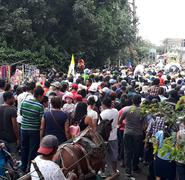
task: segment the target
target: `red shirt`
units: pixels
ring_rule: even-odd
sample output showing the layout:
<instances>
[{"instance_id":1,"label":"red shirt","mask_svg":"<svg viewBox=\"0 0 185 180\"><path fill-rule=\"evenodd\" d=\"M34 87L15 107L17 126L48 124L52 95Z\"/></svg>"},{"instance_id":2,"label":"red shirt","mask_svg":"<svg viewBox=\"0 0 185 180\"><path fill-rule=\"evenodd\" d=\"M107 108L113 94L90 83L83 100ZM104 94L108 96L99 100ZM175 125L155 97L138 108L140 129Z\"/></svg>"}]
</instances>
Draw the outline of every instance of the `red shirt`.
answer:
<instances>
[{"instance_id":1,"label":"red shirt","mask_svg":"<svg viewBox=\"0 0 185 180\"><path fill-rule=\"evenodd\" d=\"M126 123L126 119L125 119L121 122L123 123L119 125L119 130L124 131ZM119 111L119 119L121 117L125 109L125 107L123 108Z\"/></svg>"},{"instance_id":2,"label":"red shirt","mask_svg":"<svg viewBox=\"0 0 185 180\"><path fill-rule=\"evenodd\" d=\"M49 90L49 88L44 88L44 95L46 95Z\"/></svg>"},{"instance_id":3,"label":"red shirt","mask_svg":"<svg viewBox=\"0 0 185 180\"><path fill-rule=\"evenodd\" d=\"M164 84L164 79L160 77L159 79L160 81L160 86L163 86Z\"/></svg>"}]
</instances>

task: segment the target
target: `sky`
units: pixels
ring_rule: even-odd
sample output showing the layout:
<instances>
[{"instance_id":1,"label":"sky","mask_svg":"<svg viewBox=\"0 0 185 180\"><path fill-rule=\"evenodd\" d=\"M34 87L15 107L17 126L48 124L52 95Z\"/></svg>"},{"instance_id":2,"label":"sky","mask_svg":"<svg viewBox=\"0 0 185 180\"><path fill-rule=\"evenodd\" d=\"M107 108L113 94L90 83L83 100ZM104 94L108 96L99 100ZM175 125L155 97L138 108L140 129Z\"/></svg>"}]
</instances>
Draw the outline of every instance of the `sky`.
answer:
<instances>
[{"instance_id":1,"label":"sky","mask_svg":"<svg viewBox=\"0 0 185 180\"><path fill-rule=\"evenodd\" d=\"M137 15L139 18L139 35L143 37L145 39L149 40L153 43L157 44L157 45L161 44L162 40L166 38L184 38L185 40L185 0L136 0L137 11Z\"/></svg>"}]
</instances>

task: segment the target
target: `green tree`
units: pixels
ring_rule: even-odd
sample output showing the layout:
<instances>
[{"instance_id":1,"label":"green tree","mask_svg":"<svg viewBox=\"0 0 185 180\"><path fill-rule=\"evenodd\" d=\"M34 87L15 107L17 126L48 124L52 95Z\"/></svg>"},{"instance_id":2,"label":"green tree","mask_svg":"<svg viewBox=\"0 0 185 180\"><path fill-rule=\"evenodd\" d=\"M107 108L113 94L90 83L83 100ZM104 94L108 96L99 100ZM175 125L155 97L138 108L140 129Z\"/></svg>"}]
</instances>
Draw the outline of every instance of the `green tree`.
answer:
<instances>
[{"instance_id":1,"label":"green tree","mask_svg":"<svg viewBox=\"0 0 185 180\"><path fill-rule=\"evenodd\" d=\"M136 34L137 30L136 23L136 18L133 17L129 3L125 0L54 0L0 0L0 43L6 53L7 57L5 58L7 62L16 61L19 59L16 55L12 60L7 53L11 50L16 53L22 52L23 57L24 52L30 52L30 63L38 64L38 62L48 67L48 64L54 64L61 69L65 70L69 64L71 54L74 53L76 58L84 58L89 66L100 66L105 64L108 59L115 63L118 58L120 52L124 52L129 47L132 52L132 46L136 41Z\"/></svg>"}]
</instances>

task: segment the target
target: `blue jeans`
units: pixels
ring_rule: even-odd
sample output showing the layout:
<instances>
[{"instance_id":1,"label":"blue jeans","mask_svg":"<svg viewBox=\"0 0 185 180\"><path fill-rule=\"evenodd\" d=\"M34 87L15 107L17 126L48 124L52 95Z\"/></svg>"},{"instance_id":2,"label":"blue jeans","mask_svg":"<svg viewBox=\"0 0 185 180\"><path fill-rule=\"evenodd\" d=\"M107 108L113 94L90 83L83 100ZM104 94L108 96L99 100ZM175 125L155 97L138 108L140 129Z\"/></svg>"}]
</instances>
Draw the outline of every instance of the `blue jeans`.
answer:
<instances>
[{"instance_id":1,"label":"blue jeans","mask_svg":"<svg viewBox=\"0 0 185 180\"><path fill-rule=\"evenodd\" d=\"M33 160L37 155L37 151L39 147L40 141L40 131L28 130L21 130L21 156L22 166L21 168L23 172L26 172L30 166L31 160Z\"/></svg>"},{"instance_id":2,"label":"blue jeans","mask_svg":"<svg viewBox=\"0 0 185 180\"><path fill-rule=\"evenodd\" d=\"M176 166L178 178L178 180L185 180L185 164L177 163Z\"/></svg>"}]
</instances>

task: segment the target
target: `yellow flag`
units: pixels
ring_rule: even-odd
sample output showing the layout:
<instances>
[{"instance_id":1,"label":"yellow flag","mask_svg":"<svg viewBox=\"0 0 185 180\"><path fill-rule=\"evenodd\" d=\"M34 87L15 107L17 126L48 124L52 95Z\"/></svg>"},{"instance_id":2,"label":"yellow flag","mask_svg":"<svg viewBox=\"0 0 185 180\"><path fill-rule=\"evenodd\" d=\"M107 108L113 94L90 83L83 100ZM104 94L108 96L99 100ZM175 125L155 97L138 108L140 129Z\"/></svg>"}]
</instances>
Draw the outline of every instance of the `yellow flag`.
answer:
<instances>
[{"instance_id":1,"label":"yellow flag","mask_svg":"<svg viewBox=\"0 0 185 180\"><path fill-rule=\"evenodd\" d=\"M69 78L72 74L73 78L75 75L75 63L74 54L72 54L71 62L69 66L68 73L67 77L68 76Z\"/></svg>"}]
</instances>

